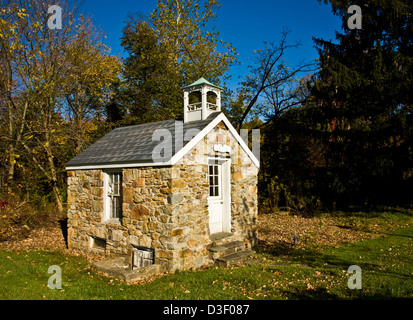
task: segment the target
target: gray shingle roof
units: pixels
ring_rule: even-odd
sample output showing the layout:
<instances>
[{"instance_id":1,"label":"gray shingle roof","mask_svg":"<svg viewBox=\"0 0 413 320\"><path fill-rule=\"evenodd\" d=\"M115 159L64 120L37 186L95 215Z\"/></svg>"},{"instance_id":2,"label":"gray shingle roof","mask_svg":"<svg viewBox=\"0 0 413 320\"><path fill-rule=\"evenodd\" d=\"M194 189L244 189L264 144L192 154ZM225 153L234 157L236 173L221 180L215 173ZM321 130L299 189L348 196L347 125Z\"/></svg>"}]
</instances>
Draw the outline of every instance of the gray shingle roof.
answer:
<instances>
[{"instance_id":1,"label":"gray shingle roof","mask_svg":"<svg viewBox=\"0 0 413 320\"><path fill-rule=\"evenodd\" d=\"M72 159L66 163L66 166L95 165L103 164L140 163L153 163L152 154L155 147L161 143L160 141L152 141L153 133L158 129L168 129L172 136L172 143L166 143L171 148L165 151L171 151L171 157L176 154L179 150L175 150L175 130L183 127L184 135L191 129L196 129L200 131L204 128L220 114L220 111L212 114L205 120L195 121L183 124L183 121L171 120L137 125L119 128L115 129L94 143ZM190 141L183 141L183 144L177 148L179 149L185 145Z\"/></svg>"}]
</instances>

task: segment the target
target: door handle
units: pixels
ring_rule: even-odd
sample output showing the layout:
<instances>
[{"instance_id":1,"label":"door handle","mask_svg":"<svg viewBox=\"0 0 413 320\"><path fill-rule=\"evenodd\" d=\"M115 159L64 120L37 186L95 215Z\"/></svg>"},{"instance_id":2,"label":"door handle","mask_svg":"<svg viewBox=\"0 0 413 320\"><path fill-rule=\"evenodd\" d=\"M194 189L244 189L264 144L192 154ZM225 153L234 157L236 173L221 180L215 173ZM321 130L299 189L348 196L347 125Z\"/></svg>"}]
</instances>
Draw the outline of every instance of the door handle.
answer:
<instances>
[{"instance_id":1,"label":"door handle","mask_svg":"<svg viewBox=\"0 0 413 320\"><path fill-rule=\"evenodd\" d=\"M221 204L223 204L223 201L220 201Z\"/></svg>"}]
</instances>

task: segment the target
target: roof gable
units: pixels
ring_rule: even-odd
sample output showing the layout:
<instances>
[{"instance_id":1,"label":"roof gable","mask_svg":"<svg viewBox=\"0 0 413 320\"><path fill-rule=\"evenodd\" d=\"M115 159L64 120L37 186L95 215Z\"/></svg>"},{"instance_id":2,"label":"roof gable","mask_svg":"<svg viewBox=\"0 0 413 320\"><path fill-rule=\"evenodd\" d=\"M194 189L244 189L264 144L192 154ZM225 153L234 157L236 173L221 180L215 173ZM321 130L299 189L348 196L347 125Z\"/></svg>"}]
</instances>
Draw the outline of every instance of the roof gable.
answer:
<instances>
[{"instance_id":1,"label":"roof gable","mask_svg":"<svg viewBox=\"0 0 413 320\"><path fill-rule=\"evenodd\" d=\"M213 113L205 120L196 121L185 123L173 120L143 124L115 129L97 141L82 152L66 163L66 169L69 170L103 168L120 168L146 166L161 166L174 165L220 122L222 121L226 124L227 128L250 157L257 167L259 167L259 162L225 116L223 113ZM172 141L164 145L166 153L170 155L162 160L153 159L153 150L160 144L159 140L153 139L155 131L161 129L167 129L171 134ZM197 134L189 141L184 141L181 143L175 143L175 136L180 133L176 130L183 130L183 135L177 135L185 138L186 133L196 132Z\"/></svg>"},{"instance_id":2,"label":"roof gable","mask_svg":"<svg viewBox=\"0 0 413 320\"><path fill-rule=\"evenodd\" d=\"M251 159L254 164L259 168L260 164L258 158L254 155L245 142L237 132L225 115L221 113L216 117L197 135L190 141L178 152L171 158L170 164L173 165L175 164L198 143L217 125L222 121L227 127L229 132L230 132L241 147L247 154Z\"/></svg>"}]
</instances>

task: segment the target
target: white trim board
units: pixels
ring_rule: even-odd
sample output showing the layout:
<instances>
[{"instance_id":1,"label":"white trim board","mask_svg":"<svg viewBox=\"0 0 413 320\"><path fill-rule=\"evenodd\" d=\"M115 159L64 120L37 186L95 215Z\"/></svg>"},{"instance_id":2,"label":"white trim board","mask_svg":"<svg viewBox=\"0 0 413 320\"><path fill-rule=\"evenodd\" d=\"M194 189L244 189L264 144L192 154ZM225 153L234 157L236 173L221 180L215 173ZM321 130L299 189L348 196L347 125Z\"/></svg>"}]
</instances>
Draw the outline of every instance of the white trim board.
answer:
<instances>
[{"instance_id":1,"label":"white trim board","mask_svg":"<svg viewBox=\"0 0 413 320\"><path fill-rule=\"evenodd\" d=\"M188 143L178 152L170 159L171 165L175 164L182 158L204 138L216 125L222 121L227 126L229 131L247 154L251 159L255 165L259 168L259 161L248 147L245 142L237 132L230 122L223 113L221 113Z\"/></svg>"},{"instance_id":2,"label":"white trim board","mask_svg":"<svg viewBox=\"0 0 413 320\"><path fill-rule=\"evenodd\" d=\"M98 164L92 165L94 164L86 165L77 165L67 166L66 169L67 171L78 170L100 169L116 169L129 168L142 167L163 166L171 166L170 160L166 162L162 162L154 163L145 162L141 163L137 162L128 163L110 164Z\"/></svg>"},{"instance_id":3,"label":"white trim board","mask_svg":"<svg viewBox=\"0 0 413 320\"><path fill-rule=\"evenodd\" d=\"M74 165L66 167L66 170L77 170L100 169L114 169L127 168L140 167L163 166L173 166L180 160L193 148L217 125L222 121L227 127L229 131L247 154L255 165L259 168L259 160L255 156L224 114L222 112L213 120L190 141L178 152L168 161L162 162L125 163L114 164L78 165Z\"/></svg>"}]
</instances>

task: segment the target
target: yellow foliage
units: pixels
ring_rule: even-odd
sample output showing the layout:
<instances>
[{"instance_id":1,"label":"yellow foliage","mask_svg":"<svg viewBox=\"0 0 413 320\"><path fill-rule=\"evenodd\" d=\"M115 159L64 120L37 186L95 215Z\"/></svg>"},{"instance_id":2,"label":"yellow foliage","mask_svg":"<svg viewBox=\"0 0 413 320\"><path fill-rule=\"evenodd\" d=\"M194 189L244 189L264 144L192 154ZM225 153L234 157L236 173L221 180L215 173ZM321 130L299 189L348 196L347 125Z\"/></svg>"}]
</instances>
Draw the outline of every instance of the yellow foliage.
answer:
<instances>
[{"instance_id":1,"label":"yellow foliage","mask_svg":"<svg viewBox=\"0 0 413 320\"><path fill-rule=\"evenodd\" d=\"M28 14L25 14L23 10L25 9L21 9L21 11L17 13L17 14L19 18L23 18L29 16Z\"/></svg>"}]
</instances>

